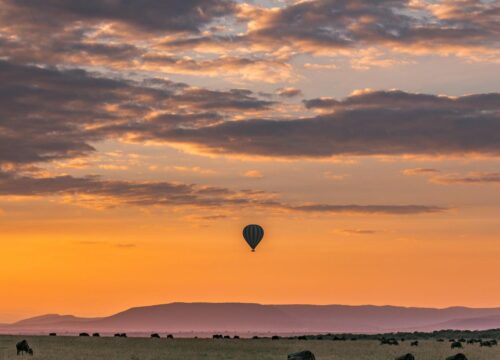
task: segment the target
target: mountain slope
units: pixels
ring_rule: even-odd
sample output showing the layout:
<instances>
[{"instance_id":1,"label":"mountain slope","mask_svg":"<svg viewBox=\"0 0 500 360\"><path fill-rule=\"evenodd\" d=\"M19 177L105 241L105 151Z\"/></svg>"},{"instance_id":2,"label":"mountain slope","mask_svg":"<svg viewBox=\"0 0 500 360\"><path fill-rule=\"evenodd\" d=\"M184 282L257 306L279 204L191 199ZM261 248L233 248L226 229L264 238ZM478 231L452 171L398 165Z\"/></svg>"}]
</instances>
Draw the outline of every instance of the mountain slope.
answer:
<instances>
[{"instance_id":1,"label":"mountain slope","mask_svg":"<svg viewBox=\"0 0 500 360\"><path fill-rule=\"evenodd\" d=\"M167 332L196 332L200 333L219 332L255 332L259 333L272 332L281 333L300 332L307 333L330 332L354 332L367 333L397 331L452 329L481 329L500 328L500 308L480 309L457 307L443 309L423 308L411 308L391 306L300 305L267 305L243 303L172 303L168 304L132 308L108 317L94 318L81 318L68 315L44 315L20 321L12 324L0 326L0 332L48 332L52 331L67 332L92 331L107 332L147 332L152 331Z\"/></svg>"}]
</instances>

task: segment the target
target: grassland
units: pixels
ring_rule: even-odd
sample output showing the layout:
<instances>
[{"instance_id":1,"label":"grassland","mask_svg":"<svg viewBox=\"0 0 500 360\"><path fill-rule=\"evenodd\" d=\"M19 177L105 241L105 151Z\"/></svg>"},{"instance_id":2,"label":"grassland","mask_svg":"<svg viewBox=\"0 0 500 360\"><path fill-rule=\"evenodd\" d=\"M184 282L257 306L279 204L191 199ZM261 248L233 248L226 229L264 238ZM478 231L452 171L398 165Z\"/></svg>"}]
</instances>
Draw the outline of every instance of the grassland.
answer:
<instances>
[{"instance_id":1,"label":"grassland","mask_svg":"<svg viewBox=\"0 0 500 360\"><path fill-rule=\"evenodd\" d=\"M306 341L294 340L240 339L242 340L182 339L118 338L108 337L94 338L90 337L0 336L0 360L16 359L15 343L25 338L36 352L32 359L57 360L83 360L91 359L116 360L120 359L137 360L170 359L197 360L197 359L212 360L236 359L241 360L284 360L289 353L307 349L314 352L318 360L391 360L400 355L410 352L414 354L417 360L443 360L448 356L455 354L456 350L451 350L448 342L440 343L433 340L421 341L419 347L410 347L409 340L397 346L381 346L376 340L365 340L338 342L327 340L310 340ZM500 360L500 347L485 348L475 344L466 346L462 351L470 360Z\"/></svg>"}]
</instances>

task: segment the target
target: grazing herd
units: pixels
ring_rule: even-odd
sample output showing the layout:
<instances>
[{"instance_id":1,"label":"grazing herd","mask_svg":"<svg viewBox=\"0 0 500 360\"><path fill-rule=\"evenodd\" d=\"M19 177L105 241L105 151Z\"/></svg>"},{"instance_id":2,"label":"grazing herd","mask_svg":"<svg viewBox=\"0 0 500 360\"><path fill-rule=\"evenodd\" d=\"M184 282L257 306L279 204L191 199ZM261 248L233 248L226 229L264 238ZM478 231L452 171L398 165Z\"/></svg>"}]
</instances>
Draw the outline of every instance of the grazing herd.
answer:
<instances>
[{"instance_id":1,"label":"grazing herd","mask_svg":"<svg viewBox=\"0 0 500 360\"><path fill-rule=\"evenodd\" d=\"M460 340L450 339L451 349L462 349L464 343L471 344L478 344L482 347L491 347L499 345L496 339L489 340L477 339L458 339ZM289 360L315 360L315 355L309 350L289 354L287 358ZM33 355L33 350L25 339L16 344L17 355L25 355L23 354ZM387 338L383 337L379 339L381 345L391 345L398 346L400 342L395 338ZM457 354L447 357L446 360L468 360L466 356L462 353L457 353ZM411 352L395 358L395 360L415 360L415 356ZM231 339L229 335L216 334L211 337L214 339ZM345 341L348 340L344 337L333 336L330 340L339 341ZM127 333L117 333L113 336L125 338L127 337ZM419 346L419 340L410 341L410 346ZM307 340L308 338L305 334L294 338L301 340ZM153 333L149 336L152 338L162 338L158 333ZM275 334L270 340L280 340L283 338ZM81 337L90 337L89 333L83 332L78 335ZM323 340L323 336L316 336L312 338L318 340ZM174 338L172 334L168 334L165 338L170 339ZM100 333L93 333L92 337L100 337ZM50 333L49 336L57 336L57 333ZM234 336L233 339L240 339L240 336ZM444 339L437 339L438 342L444 342ZM404 342L406 340L402 337L399 341ZM257 335L251 339L260 339ZM357 340L357 338L351 338L351 340ZM288 339L293 339L293 337L289 337Z\"/></svg>"}]
</instances>

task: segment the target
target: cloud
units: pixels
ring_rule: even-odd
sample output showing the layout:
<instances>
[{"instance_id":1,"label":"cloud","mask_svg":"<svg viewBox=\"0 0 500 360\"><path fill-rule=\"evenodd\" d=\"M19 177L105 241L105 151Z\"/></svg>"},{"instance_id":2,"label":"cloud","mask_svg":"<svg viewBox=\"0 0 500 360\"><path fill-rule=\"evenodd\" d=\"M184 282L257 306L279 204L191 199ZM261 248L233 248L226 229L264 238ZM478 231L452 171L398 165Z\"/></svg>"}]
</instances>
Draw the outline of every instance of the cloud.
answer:
<instances>
[{"instance_id":1,"label":"cloud","mask_svg":"<svg viewBox=\"0 0 500 360\"><path fill-rule=\"evenodd\" d=\"M403 174L407 176L427 175L434 175L440 172L439 170L431 168L414 168L410 169L406 169L402 171Z\"/></svg>"},{"instance_id":2,"label":"cloud","mask_svg":"<svg viewBox=\"0 0 500 360\"><path fill-rule=\"evenodd\" d=\"M377 233L378 232L374 230L362 229L342 229L338 231L345 235L372 235Z\"/></svg>"},{"instance_id":3,"label":"cloud","mask_svg":"<svg viewBox=\"0 0 500 360\"><path fill-rule=\"evenodd\" d=\"M300 96L302 95L302 91L300 89L288 87L289 88L281 88L276 90L277 95L281 97L287 98L291 98L295 97Z\"/></svg>"},{"instance_id":4,"label":"cloud","mask_svg":"<svg viewBox=\"0 0 500 360\"><path fill-rule=\"evenodd\" d=\"M243 174L245 177L252 178L260 179L264 177L262 173L258 170L248 170Z\"/></svg>"},{"instance_id":5,"label":"cloud","mask_svg":"<svg viewBox=\"0 0 500 360\"><path fill-rule=\"evenodd\" d=\"M466 175L454 174L447 174L443 173L439 170L430 168L415 168L413 169L407 169L403 170L403 174L409 176L427 176L431 183L448 185L459 184L500 184L500 173L496 172L470 172Z\"/></svg>"},{"instance_id":6,"label":"cloud","mask_svg":"<svg viewBox=\"0 0 500 360\"><path fill-rule=\"evenodd\" d=\"M281 61L272 60L255 57L254 58L230 56L222 56L215 59L205 59L181 58L164 55L150 55L146 54L138 61L142 64L141 68L145 70L151 70L169 73L216 77L234 77L244 80L274 83L293 79L292 66Z\"/></svg>"},{"instance_id":7,"label":"cloud","mask_svg":"<svg viewBox=\"0 0 500 360\"><path fill-rule=\"evenodd\" d=\"M316 117L283 120L277 119L253 119L225 122L213 126L193 129L173 129L164 135L164 142L183 142L199 146L204 151L219 154L240 154L257 156L322 158L347 155L354 156L387 155L391 156L408 155L448 156L453 155L480 154L487 156L498 156L500 152L500 94L496 93L451 97L408 93L400 91L368 91L354 94L343 100L328 99L310 100L305 101L306 107L314 109L319 107L330 112Z\"/></svg>"},{"instance_id":8,"label":"cloud","mask_svg":"<svg viewBox=\"0 0 500 360\"><path fill-rule=\"evenodd\" d=\"M173 0L162 1L148 0L115 0L111 1L89 0L82 2L78 0L46 0L42 2L35 0L1 0L3 18L8 20L8 16L16 16L9 23L16 22L26 26L33 24L53 28L68 26L83 21L98 23L117 23L146 31L199 32L204 25L208 24L218 17L228 15L234 12L234 2L227 0L186 0L181 2Z\"/></svg>"},{"instance_id":9,"label":"cloud","mask_svg":"<svg viewBox=\"0 0 500 360\"><path fill-rule=\"evenodd\" d=\"M416 51L450 54L453 48L461 50L462 54L472 56L474 51L491 52L498 58L498 50L500 30L497 25L499 4L493 2L477 0L443 1L439 3L386 0L379 1L361 0L350 1L340 0L313 0L296 2L278 9L266 9L248 6L240 8L241 16L249 20L249 30L246 35L250 43L258 43L271 49L284 48L323 55L356 53L356 49L378 46L391 51Z\"/></svg>"},{"instance_id":10,"label":"cloud","mask_svg":"<svg viewBox=\"0 0 500 360\"><path fill-rule=\"evenodd\" d=\"M252 114L271 109L275 102L261 99L250 91L239 89L220 91L189 87L184 84L158 79L139 81L111 78L81 70L61 70L57 68L19 65L0 59L0 163L23 164L75 158L79 158L95 151L91 143L110 138L128 137L133 138L153 134L158 136L172 128L186 128L216 124L231 114L237 113L240 117L247 113Z\"/></svg>"},{"instance_id":11,"label":"cloud","mask_svg":"<svg viewBox=\"0 0 500 360\"><path fill-rule=\"evenodd\" d=\"M448 210L442 207L436 206L406 205L340 205L318 204L311 204L309 205L302 205L290 207L294 210L303 212L332 213L352 213L375 214L409 215L412 214L439 213Z\"/></svg>"},{"instance_id":12,"label":"cloud","mask_svg":"<svg viewBox=\"0 0 500 360\"><path fill-rule=\"evenodd\" d=\"M333 64L327 64L309 63L305 63L304 66L304 68L311 70L334 70L338 68L337 65Z\"/></svg>"},{"instance_id":13,"label":"cloud","mask_svg":"<svg viewBox=\"0 0 500 360\"><path fill-rule=\"evenodd\" d=\"M204 153L291 158L326 158L334 156L407 155L448 155L479 154L497 157L500 151L500 94L494 93L451 97L408 93L401 91L358 91L344 99L323 98L304 100L305 107L312 110L321 110L322 114L314 117L280 119L273 110L280 105L246 89L231 89L222 91L191 87L185 84L159 79L148 79L137 81L113 78L80 70L62 70L55 68L18 65L0 60L0 163L26 164L80 158L96 151L91 144L108 139L118 139L137 142L155 142L181 146L186 144Z\"/></svg>"},{"instance_id":14,"label":"cloud","mask_svg":"<svg viewBox=\"0 0 500 360\"><path fill-rule=\"evenodd\" d=\"M118 243L114 246L121 249L129 249L137 247L137 245L133 243Z\"/></svg>"},{"instance_id":15,"label":"cloud","mask_svg":"<svg viewBox=\"0 0 500 360\"><path fill-rule=\"evenodd\" d=\"M463 176L450 174L449 175L437 176L431 178L430 181L434 183L445 184L500 184L500 173L496 172L472 172L468 174Z\"/></svg>"},{"instance_id":16,"label":"cloud","mask_svg":"<svg viewBox=\"0 0 500 360\"><path fill-rule=\"evenodd\" d=\"M414 215L447 211L444 207L421 205L345 205L323 204L308 204L300 205L288 204L277 199L276 195L257 190L233 190L226 188L167 182L146 182L105 180L95 176L75 177L69 175L38 177L22 175L11 172L0 172L0 196L59 196L66 202L96 208L111 208L124 205L137 206L194 207L200 209L208 209L260 207L268 210L331 214L335 213L360 214Z\"/></svg>"}]
</instances>

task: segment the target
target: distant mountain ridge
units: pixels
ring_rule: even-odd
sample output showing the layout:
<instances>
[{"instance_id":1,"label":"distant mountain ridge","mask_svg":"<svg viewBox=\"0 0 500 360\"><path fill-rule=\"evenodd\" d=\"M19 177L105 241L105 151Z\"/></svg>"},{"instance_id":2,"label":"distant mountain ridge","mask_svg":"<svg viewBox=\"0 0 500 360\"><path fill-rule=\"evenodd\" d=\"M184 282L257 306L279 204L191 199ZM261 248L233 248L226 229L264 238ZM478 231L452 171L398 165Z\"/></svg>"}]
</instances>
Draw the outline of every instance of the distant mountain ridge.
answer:
<instances>
[{"instance_id":1,"label":"distant mountain ridge","mask_svg":"<svg viewBox=\"0 0 500 360\"><path fill-rule=\"evenodd\" d=\"M26 319L10 324L0 325L0 333L44 333L53 331L74 333L83 331L94 332L171 332L175 333L188 332L199 333L222 332L245 333L305 333L336 332L375 333L395 331L428 331L445 329L468 330L481 330L500 328L500 308L481 308L451 307L445 309L365 305L359 306L337 305L267 305L248 303L171 303L166 304L131 308L108 317L85 318L68 315L49 314Z\"/></svg>"}]
</instances>

